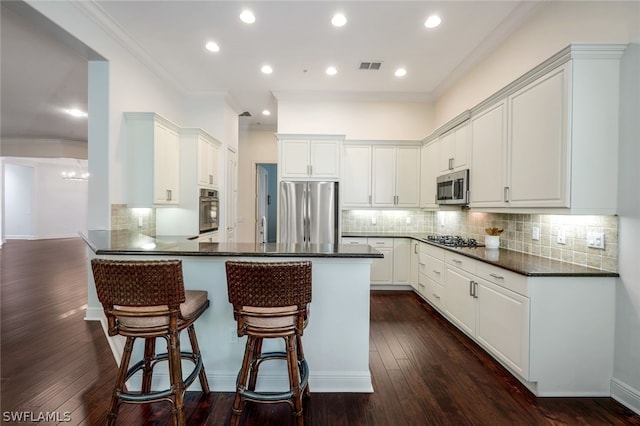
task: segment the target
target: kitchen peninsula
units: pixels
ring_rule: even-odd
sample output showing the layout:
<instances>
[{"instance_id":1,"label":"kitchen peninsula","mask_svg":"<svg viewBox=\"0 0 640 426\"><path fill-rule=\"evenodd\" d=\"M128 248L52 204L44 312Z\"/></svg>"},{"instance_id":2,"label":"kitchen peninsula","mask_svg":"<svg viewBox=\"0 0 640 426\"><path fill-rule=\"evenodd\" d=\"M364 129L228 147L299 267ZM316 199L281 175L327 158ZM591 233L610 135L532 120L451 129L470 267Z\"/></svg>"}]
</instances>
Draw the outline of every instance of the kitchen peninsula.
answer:
<instances>
[{"instance_id":1,"label":"kitchen peninsula","mask_svg":"<svg viewBox=\"0 0 640 426\"><path fill-rule=\"evenodd\" d=\"M310 368L310 386L313 392L373 392L369 367L369 310L370 270L373 259L383 257L381 253L367 245L325 245L229 243L198 242L185 236L150 236L130 231L95 230L81 236L90 248L88 257L112 258L132 260L171 259L182 259L185 288L208 290L211 305L195 325L204 359L205 366L212 390L231 392L235 390L236 376L242 360L244 345L237 337L232 308L227 299L225 260L275 261L311 260L313 265L313 289L309 324L304 333L305 352ZM287 383L285 365L264 365L264 380L257 385L275 389ZM102 308L97 298L92 274L89 271L88 284L87 319L104 321ZM124 342L119 336L107 337L116 359L120 359ZM154 386L162 387L168 384L168 377L160 371L159 380ZM265 342L265 350L271 349L266 343L279 347L280 341ZM135 347L133 356L140 356L142 347Z\"/></svg>"}]
</instances>

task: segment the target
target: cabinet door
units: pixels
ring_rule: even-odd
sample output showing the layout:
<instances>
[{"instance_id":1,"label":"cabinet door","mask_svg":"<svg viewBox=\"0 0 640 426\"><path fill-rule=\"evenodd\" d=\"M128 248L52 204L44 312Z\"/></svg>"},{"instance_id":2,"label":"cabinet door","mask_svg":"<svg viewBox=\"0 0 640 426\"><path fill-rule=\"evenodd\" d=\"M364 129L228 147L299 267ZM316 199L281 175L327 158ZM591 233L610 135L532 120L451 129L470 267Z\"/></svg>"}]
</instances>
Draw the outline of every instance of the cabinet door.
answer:
<instances>
[{"instance_id":1,"label":"cabinet door","mask_svg":"<svg viewBox=\"0 0 640 426\"><path fill-rule=\"evenodd\" d=\"M396 188L395 192L396 198L396 207L418 207L420 199L420 147L416 146L398 146L396 149Z\"/></svg>"},{"instance_id":2,"label":"cabinet door","mask_svg":"<svg viewBox=\"0 0 640 426\"><path fill-rule=\"evenodd\" d=\"M394 247L393 260L393 284L402 285L410 284L411 260L411 240L406 238L394 238L393 243Z\"/></svg>"},{"instance_id":3,"label":"cabinet door","mask_svg":"<svg viewBox=\"0 0 640 426\"><path fill-rule=\"evenodd\" d=\"M419 242L411 239L410 246L410 251L409 255L410 257L410 283L414 290L419 291L419 265L420 259L419 246Z\"/></svg>"},{"instance_id":4,"label":"cabinet door","mask_svg":"<svg viewBox=\"0 0 640 426\"><path fill-rule=\"evenodd\" d=\"M281 154L280 158L281 176L284 178L307 178L309 175L309 140L283 140L281 143Z\"/></svg>"},{"instance_id":5,"label":"cabinet door","mask_svg":"<svg viewBox=\"0 0 640 426\"><path fill-rule=\"evenodd\" d=\"M372 261L371 272L371 284L392 284L393 280L393 248L374 247L385 256L381 259L377 258Z\"/></svg>"},{"instance_id":6,"label":"cabinet door","mask_svg":"<svg viewBox=\"0 0 640 426\"><path fill-rule=\"evenodd\" d=\"M505 121L506 107L504 100L471 119L471 134L472 156L470 171L470 202L472 206L482 207L505 206L504 196L506 184L507 162L507 153Z\"/></svg>"},{"instance_id":7,"label":"cabinet door","mask_svg":"<svg viewBox=\"0 0 640 426\"><path fill-rule=\"evenodd\" d=\"M436 202L436 179L439 174L438 163L438 146L436 142L433 142L422 147L421 152L421 164L420 205L421 208L436 208L439 206Z\"/></svg>"},{"instance_id":8,"label":"cabinet door","mask_svg":"<svg viewBox=\"0 0 640 426\"><path fill-rule=\"evenodd\" d=\"M217 153L218 149L214 143L200 137L198 140L198 184L201 186L216 188L218 183L217 174L218 169L217 164Z\"/></svg>"},{"instance_id":9,"label":"cabinet door","mask_svg":"<svg viewBox=\"0 0 640 426\"><path fill-rule=\"evenodd\" d=\"M569 207L568 180L568 139L567 122L568 100L568 69L566 65L540 78L509 97L510 174L509 179L509 205L515 207Z\"/></svg>"},{"instance_id":10,"label":"cabinet door","mask_svg":"<svg viewBox=\"0 0 640 426\"><path fill-rule=\"evenodd\" d=\"M324 141L322 140L311 140L309 144L309 156L310 154L309 163L310 167L309 172L310 176L316 178L339 178L340 152L340 142L333 140Z\"/></svg>"},{"instance_id":11,"label":"cabinet door","mask_svg":"<svg viewBox=\"0 0 640 426\"><path fill-rule=\"evenodd\" d=\"M180 154L179 137L177 132L166 127L159 123L155 123L154 158L154 203L159 204L177 204L179 201L179 164Z\"/></svg>"},{"instance_id":12,"label":"cabinet door","mask_svg":"<svg viewBox=\"0 0 640 426\"><path fill-rule=\"evenodd\" d=\"M343 204L346 207L366 207L371 205L371 145L344 145L343 168L342 190Z\"/></svg>"},{"instance_id":13,"label":"cabinet door","mask_svg":"<svg viewBox=\"0 0 640 426\"><path fill-rule=\"evenodd\" d=\"M454 129L455 141L453 147L453 170L459 170L469 167L470 153L469 130L468 122L466 122L458 126Z\"/></svg>"},{"instance_id":14,"label":"cabinet door","mask_svg":"<svg viewBox=\"0 0 640 426\"><path fill-rule=\"evenodd\" d=\"M477 291L478 295L477 304L477 321L476 338L478 342L495 356L499 358L523 377L528 378L529 328L529 299L519 294L515 293L482 279L477 279L478 284Z\"/></svg>"},{"instance_id":15,"label":"cabinet door","mask_svg":"<svg viewBox=\"0 0 640 426\"><path fill-rule=\"evenodd\" d=\"M372 173L373 177L372 190L372 205L379 207L395 207L395 202L396 172L395 168L396 164L396 151L395 146L372 146Z\"/></svg>"},{"instance_id":16,"label":"cabinet door","mask_svg":"<svg viewBox=\"0 0 640 426\"><path fill-rule=\"evenodd\" d=\"M457 268L446 264L445 270L446 278L445 276L446 299L444 304L446 313L453 323L465 332L471 336L475 336L476 310L476 301L472 294L473 276Z\"/></svg>"}]
</instances>

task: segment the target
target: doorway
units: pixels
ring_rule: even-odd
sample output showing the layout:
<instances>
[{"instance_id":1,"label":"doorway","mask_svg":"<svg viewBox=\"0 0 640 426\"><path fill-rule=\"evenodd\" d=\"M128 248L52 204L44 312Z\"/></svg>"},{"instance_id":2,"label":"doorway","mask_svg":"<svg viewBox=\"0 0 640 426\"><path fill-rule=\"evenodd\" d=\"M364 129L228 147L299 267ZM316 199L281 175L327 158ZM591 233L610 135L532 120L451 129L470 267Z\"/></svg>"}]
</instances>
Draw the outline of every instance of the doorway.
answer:
<instances>
[{"instance_id":1,"label":"doorway","mask_svg":"<svg viewBox=\"0 0 640 426\"><path fill-rule=\"evenodd\" d=\"M276 237L277 221L277 204L276 200L277 194L277 164L267 163L257 163L256 169L256 243L275 243L277 239Z\"/></svg>"}]
</instances>

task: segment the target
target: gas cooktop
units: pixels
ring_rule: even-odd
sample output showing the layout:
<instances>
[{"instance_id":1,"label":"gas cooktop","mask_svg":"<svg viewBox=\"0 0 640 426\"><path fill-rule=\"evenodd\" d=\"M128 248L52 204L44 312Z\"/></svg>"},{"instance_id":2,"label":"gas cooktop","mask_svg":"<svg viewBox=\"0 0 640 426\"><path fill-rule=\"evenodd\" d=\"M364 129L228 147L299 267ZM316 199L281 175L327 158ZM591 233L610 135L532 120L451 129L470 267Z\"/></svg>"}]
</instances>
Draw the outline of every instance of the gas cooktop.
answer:
<instances>
[{"instance_id":1,"label":"gas cooktop","mask_svg":"<svg viewBox=\"0 0 640 426\"><path fill-rule=\"evenodd\" d=\"M427 241L449 247L484 247L484 244L477 242L477 240L471 238L467 239L460 236L444 235L427 235Z\"/></svg>"}]
</instances>

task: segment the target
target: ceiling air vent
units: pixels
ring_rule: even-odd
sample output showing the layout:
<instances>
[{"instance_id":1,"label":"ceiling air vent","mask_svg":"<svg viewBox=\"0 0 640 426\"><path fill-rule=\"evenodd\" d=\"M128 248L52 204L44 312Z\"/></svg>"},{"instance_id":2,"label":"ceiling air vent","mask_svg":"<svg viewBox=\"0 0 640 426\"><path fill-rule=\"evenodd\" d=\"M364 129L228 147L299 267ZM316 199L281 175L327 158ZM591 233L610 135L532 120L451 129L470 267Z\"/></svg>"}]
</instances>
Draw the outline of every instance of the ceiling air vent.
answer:
<instances>
[{"instance_id":1,"label":"ceiling air vent","mask_svg":"<svg viewBox=\"0 0 640 426\"><path fill-rule=\"evenodd\" d=\"M359 70L379 70L382 64L381 60L380 62L361 62L359 66Z\"/></svg>"},{"instance_id":2,"label":"ceiling air vent","mask_svg":"<svg viewBox=\"0 0 640 426\"><path fill-rule=\"evenodd\" d=\"M251 117L251 114L247 111L245 111L238 115L241 117Z\"/></svg>"}]
</instances>

